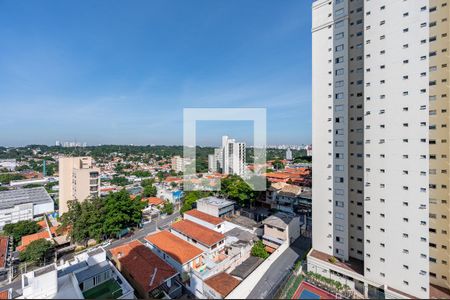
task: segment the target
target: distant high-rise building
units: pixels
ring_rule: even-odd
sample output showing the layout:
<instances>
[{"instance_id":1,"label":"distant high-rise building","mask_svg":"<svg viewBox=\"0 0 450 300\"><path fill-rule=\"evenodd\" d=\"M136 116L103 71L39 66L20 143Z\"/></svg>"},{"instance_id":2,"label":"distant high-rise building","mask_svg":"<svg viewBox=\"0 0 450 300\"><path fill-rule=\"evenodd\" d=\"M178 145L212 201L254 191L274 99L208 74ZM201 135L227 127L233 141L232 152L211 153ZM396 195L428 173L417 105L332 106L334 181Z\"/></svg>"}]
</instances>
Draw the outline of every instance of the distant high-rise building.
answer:
<instances>
[{"instance_id":1,"label":"distant high-rise building","mask_svg":"<svg viewBox=\"0 0 450 300\"><path fill-rule=\"evenodd\" d=\"M449 13L448 1L428 0L419 1L387 0L368 1L360 0L318 0L313 2L312 55L312 119L314 155L313 164L313 250L308 257L308 269L334 279L343 278L362 294L371 297L409 297L428 298L432 296L436 285L446 289L450 288L449 248L450 244L449 232L450 178L448 170L450 149L447 143L450 137L449 114ZM326 262L333 256L342 261L343 265Z\"/></svg>"},{"instance_id":2,"label":"distant high-rise building","mask_svg":"<svg viewBox=\"0 0 450 300\"><path fill-rule=\"evenodd\" d=\"M210 172L219 172L223 174L228 174L243 175L245 170L246 148L245 143L237 142L233 139L229 139L228 136L222 136L222 147L214 150L214 154L210 154L208 157L208 168Z\"/></svg>"},{"instance_id":3,"label":"distant high-rise building","mask_svg":"<svg viewBox=\"0 0 450 300\"><path fill-rule=\"evenodd\" d=\"M186 166L192 163L192 160L189 158L184 158L180 156L173 156L171 160L171 168L176 172L184 172Z\"/></svg>"},{"instance_id":4,"label":"distant high-rise building","mask_svg":"<svg viewBox=\"0 0 450 300\"><path fill-rule=\"evenodd\" d=\"M285 156L286 160L291 161L293 157L292 156L292 150L289 148L287 148Z\"/></svg>"},{"instance_id":5,"label":"distant high-rise building","mask_svg":"<svg viewBox=\"0 0 450 300\"><path fill-rule=\"evenodd\" d=\"M306 154L307 156L311 156L312 158L312 145L306 145L304 149L306 150Z\"/></svg>"},{"instance_id":6,"label":"distant high-rise building","mask_svg":"<svg viewBox=\"0 0 450 300\"><path fill-rule=\"evenodd\" d=\"M100 194L100 182L99 169L93 166L93 162L91 157L59 157L59 211L60 215L68 211L68 201L74 200L83 201L90 197L98 197Z\"/></svg>"},{"instance_id":7,"label":"distant high-rise building","mask_svg":"<svg viewBox=\"0 0 450 300\"><path fill-rule=\"evenodd\" d=\"M62 146L61 145L60 141L56 141L55 144L55 146L60 147L58 146Z\"/></svg>"}]
</instances>

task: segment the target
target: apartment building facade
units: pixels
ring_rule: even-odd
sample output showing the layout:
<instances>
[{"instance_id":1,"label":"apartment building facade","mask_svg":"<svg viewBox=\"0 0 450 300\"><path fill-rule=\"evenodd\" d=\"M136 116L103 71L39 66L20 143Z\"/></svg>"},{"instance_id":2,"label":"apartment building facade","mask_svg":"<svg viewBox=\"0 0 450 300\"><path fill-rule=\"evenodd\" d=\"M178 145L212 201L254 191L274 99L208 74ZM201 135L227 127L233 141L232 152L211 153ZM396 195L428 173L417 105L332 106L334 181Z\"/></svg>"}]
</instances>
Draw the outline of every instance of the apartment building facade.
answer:
<instances>
[{"instance_id":1,"label":"apartment building facade","mask_svg":"<svg viewBox=\"0 0 450 300\"><path fill-rule=\"evenodd\" d=\"M94 167L92 157L59 157L59 214L61 215L68 211L68 201L74 200L83 201L90 197L98 197L100 194L100 170L101 169Z\"/></svg>"},{"instance_id":2,"label":"apartment building facade","mask_svg":"<svg viewBox=\"0 0 450 300\"><path fill-rule=\"evenodd\" d=\"M379 291L389 297L414 297L426 298L432 295L433 285L449 289L448 214L448 126L448 54L449 8L446 0L388 0L318 0L313 3L312 53L313 59L312 81L313 87L313 145L315 152L313 163L313 247L315 255L308 260L317 264L319 257L335 257L344 262L362 265L353 277L346 271L345 277L352 277L355 286L363 294L378 295ZM344 270L336 265L323 263L324 272L336 273L336 269Z\"/></svg>"},{"instance_id":3,"label":"apartment building facade","mask_svg":"<svg viewBox=\"0 0 450 300\"><path fill-rule=\"evenodd\" d=\"M171 160L171 169L178 173L180 172L184 172L186 166L187 166L193 163L193 162L194 161L189 158L185 158L180 156L173 156Z\"/></svg>"},{"instance_id":4,"label":"apartment building facade","mask_svg":"<svg viewBox=\"0 0 450 300\"><path fill-rule=\"evenodd\" d=\"M210 172L219 172L225 174L244 175L246 156L246 147L245 143L240 142L236 142L236 139L231 139L227 136L222 136L222 146L219 148L214 150L214 154L210 154L208 157L208 168Z\"/></svg>"}]
</instances>

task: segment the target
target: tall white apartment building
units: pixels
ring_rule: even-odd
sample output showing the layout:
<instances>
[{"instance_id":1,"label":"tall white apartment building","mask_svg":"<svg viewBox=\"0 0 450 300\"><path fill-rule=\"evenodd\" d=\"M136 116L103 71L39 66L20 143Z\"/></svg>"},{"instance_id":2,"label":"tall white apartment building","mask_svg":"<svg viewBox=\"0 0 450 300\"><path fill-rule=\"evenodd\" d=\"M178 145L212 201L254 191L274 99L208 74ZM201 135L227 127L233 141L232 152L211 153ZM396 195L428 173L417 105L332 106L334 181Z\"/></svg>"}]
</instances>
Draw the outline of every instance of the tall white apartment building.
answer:
<instances>
[{"instance_id":1,"label":"tall white apartment building","mask_svg":"<svg viewBox=\"0 0 450 300\"><path fill-rule=\"evenodd\" d=\"M172 170L174 170L176 172L184 172L186 166L192 163L193 162L190 158L186 158L179 156L173 156L171 160L171 164Z\"/></svg>"},{"instance_id":2,"label":"tall white apartment building","mask_svg":"<svg viewBox=\"0 0 450 300\"><path fill-rule=\"evenodd\" d=\"M245 143L240 142L236 142L236 139L231 139L227 136L222 136L222 146L214 150L214 154L210 154L208 157L208 168L210 172L219 172L223 174L233 174L242 176L244 174L246 157L246 147Z\"/></svg>"},{"instance_id":3,"label":"tall white apartment building","mask_svg":"<svg viewBox=\"0 0 450 300\"><path fill-rule=\"evenodd\" d=\"M449 28L449 8L447 0L318 0L313 2L312 48L313 146L315 150L313 164L313 249L308 256L308 269L343 281L366 297L411 297L427 298L435 295L436 286L449 289L449 209L448 140L450 136L448 126Z\"/></svg>"},{"instance_id":4,"label":"tall white apartment building","mask_svg":"<svg viewBox=\"0 0 450 300\"><path fill-rule=\"evenodd\" d=\"M74 200L83 201L90 197L100 197L100 178L99 174L100 170L93 165L92 157L59 157L59 214L61 215L68 211L68 201Z\"/></svg>"}]
</instances>

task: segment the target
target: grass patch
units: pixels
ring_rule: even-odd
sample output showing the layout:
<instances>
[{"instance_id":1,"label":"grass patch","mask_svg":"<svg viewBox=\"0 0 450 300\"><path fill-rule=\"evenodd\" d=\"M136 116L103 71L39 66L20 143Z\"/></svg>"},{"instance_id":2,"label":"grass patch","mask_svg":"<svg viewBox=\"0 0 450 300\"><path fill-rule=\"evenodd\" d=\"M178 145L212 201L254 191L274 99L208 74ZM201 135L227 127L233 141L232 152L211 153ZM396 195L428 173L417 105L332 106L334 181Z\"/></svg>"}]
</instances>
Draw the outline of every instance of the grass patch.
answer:
<instances>
[{"instance_id":1,"label":"grass patch","mask_svg":"<svg viewBox=\"0 0 450 300\"><path fill-rule=\"evenodd\" d=\"M86 299L116 299L122 295L122 291L120 286L115 280L111 279L99 285L84 292L83 294Z\"/></svg>"}]
</instances>

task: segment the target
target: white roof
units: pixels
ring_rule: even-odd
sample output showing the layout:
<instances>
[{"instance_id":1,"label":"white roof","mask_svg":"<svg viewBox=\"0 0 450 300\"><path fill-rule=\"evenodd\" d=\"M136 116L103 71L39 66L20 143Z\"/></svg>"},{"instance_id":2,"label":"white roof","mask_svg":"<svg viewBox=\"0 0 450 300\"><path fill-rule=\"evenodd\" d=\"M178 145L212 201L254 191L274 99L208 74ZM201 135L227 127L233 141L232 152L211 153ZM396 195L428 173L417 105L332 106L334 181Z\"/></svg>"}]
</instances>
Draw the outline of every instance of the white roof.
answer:
<instances>
[{"instance_id":1,"label":"white roof","mask_svg":"<svg viewBox=\"0 0 450 300\"><path fill-rule=\"evenodd\" d=\"M197 202L199 202L214 206L221 208L226 207L232 205L234 205L234 202L224 199L210 196L210 197L203 198L198 200Z\"/></svg>"}]
</instances>

